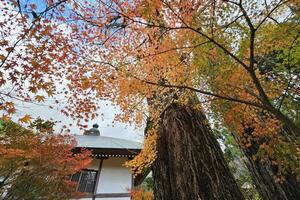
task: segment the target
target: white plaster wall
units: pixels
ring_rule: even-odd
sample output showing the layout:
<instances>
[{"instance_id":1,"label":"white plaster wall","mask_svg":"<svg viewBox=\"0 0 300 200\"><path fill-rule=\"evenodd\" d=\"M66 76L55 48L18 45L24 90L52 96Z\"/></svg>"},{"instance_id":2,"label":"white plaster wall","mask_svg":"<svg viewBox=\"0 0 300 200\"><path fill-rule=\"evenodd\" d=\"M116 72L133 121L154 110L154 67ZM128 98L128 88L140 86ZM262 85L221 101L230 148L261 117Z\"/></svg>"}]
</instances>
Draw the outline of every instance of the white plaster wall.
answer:
<instances>
[{"instance_id":1,"label":"white plaster wall","mask_svg":"<svg viewBox=\"0 0 300 200\"><path fill-rule=\"evenodd\" d=\"M130 200L130 197L120 197L118 198L96 198L96 200Z\"/></svg>"},{"instance_id":2,"label":"white plaster wall","mask_svg":"<svg viewBox=\"0 0 300 200\"><path fill-rule=\"evenodd\" d=\"M123 165L127 160L127 158L109 158L104 160L103 161L102 166L100 174L100 178L99 183L97 189L97 193L128 193L131 188L132 180L132 176L128 168L124 167ZM115 198L113 199L116 200L126 200L131 198ZM109 200L112 200L113 198L109 198Z\"/></svg>"},{"instance_id":3,"label":"white plaster wall","mask_svg":"<svg viewBox=\"0 0 300 200\"><path fill-rule=\"evenodd\" d=\"M96 200L130 200L130 197L120 197L118 198L96 198ZM92 198L81 198L78 200L92 200Z\"/></svg>"}]
</instances>

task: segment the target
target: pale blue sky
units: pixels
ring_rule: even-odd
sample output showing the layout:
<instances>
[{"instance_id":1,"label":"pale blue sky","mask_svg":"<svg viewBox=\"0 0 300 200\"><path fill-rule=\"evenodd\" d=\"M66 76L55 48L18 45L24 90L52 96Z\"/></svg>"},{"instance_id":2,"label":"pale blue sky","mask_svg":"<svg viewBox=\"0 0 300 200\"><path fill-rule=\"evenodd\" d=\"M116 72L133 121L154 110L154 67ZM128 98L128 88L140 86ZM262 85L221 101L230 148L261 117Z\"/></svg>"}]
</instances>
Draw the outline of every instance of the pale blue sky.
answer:
<instances>
[{"instance_id":1,"label":"pale blue sky","mask_svg":"<svg viewBox=\"0 0 300 200\"><path fill-rule=\"evenodd\" d=\"M132 126L123 123L113 122L114 114L121 112L117 107L113 106L108 102L100 101L101 108L97 113L103 113L103 117L99 117L95 119L88 122L89 128L91 128L94 123L98 124L101 135L105 136L114 137L132 140L137 141L142 141L143 137L143 128L137 129ZM40 117L43 119L52 119L55 121L61 121L56 124L55 128L55 132L59 133L63 125L74 124L71 126L67 126L70 130L71 134L83 134L83 130L80 130L78 126L76 126L76 122L72 121L72 119L64 115L56 109L51 109L47 106L39 105L30 103L18 102L14 102L18 104L17 105L18 112L13 118L14 122L20 117L24 116L24 114L29 114L35 118ZM49 100L44 103L51 106L51 100Z\"/></svg>"}]
</instances>

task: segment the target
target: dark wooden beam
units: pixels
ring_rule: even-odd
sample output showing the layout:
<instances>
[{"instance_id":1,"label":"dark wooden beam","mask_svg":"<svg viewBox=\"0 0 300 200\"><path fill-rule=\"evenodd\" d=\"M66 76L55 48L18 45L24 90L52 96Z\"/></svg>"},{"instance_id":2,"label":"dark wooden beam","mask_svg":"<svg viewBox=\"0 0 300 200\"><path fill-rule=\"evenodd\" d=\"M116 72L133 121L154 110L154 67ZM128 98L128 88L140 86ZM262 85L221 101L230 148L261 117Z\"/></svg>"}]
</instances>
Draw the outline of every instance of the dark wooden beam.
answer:
<instances>
[{"instance_id":1,"label":"dark wooden beam","mask_svg":"<svg viewBox=\"0 0 300 200\"><path fill-rule=\"evenodd\" d=\"M82 198L113 198L126 197L130 197L130 193L100 193L96 194L88 194L81 197Z\"/></svg>"},{"instance_id":2,"label":"dark wooden beam","mask_svg":"<svg viewBox=\"0 0 300 200\"><path fill-rule=\"evenodd\" d=\"M118 155L131 156L135 156L142 150L140 149L122 149L104 148L84 148L90 150L91 150L93 154L106 155ZM74 153L78 153L80 152L82 148L80 148L76 147L73 151Z\"/></svg>"},{"instance_id":3,"label":"dark wooden beam","mask_svg":"<svg viewBox=\"0 0 300 200\"><path fill-rule=\"evenodd\" d=\"M95 196L97 193L98 186L100 181L100 177L102 165L103 163L103 159L100 159L98 170L98 172L96 178L96 182L94 186L93 193L93 200L95 200Z\"/></svg>"}]
</instances>

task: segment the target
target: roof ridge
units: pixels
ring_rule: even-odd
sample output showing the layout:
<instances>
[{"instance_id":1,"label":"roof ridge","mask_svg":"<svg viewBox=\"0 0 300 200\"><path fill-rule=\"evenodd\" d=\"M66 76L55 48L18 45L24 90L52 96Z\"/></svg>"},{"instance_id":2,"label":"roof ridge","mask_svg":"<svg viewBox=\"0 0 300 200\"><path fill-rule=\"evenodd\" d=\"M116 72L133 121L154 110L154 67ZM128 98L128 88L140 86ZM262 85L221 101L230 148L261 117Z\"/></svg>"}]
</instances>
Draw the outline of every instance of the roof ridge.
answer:
<instances>
[{"instance_id":1,"label":"roof ridge","mask_svg":"<svg viewBox=\"0 0 300 200\"><path fill-rule=\"evenodd\" d=\"M101 136L91 135L76 135L78 134L74 135L75 137L78 136L91 137L89 136L94 137L99 137L110 138L120 140L131 142L137 143L141 144L141 142L131 140L127 139L120 138L107 136L99 135Z\"/></svg>"},{"instance_id":2,"label":"roof ridge","mask_svg":"<svg viewBox=\"0 0 300 200\"><path fill-rule=\"evenodd\" d=\"M76 139L78 144L77 143L78 147L82 147L101 148L115 148L134 149L141 149L142 147L142 143L140 142L130 140L126 139L112 137L106 136L102 136L82 135L74 135L75 139Z\"/></svg>"}]
</instances>

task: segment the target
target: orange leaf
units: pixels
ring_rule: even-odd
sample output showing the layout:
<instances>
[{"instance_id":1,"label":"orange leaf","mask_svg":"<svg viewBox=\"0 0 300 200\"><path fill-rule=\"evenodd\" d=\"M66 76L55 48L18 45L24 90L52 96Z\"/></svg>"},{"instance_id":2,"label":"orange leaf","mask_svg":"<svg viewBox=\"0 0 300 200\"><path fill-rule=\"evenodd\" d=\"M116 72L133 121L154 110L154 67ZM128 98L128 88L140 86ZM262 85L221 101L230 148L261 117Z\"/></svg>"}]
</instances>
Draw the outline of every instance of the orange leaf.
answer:
<instances>
[{"instance_id":1,"label":"orange leaf","mask_svg":"<svg viewBox=\"0 0 300 200\"><path fill-rule=\"evenodd\" d=\"M26 114L25 116L19 119L20 122L25 123L29 123L31 121L32 117L30 115Z\"/></svg>"},{"instance_id":2,"label":"orange leaf","mask_svg":"<svg viewBox=\"0 0 300 200\"><path fill-rule=\"evenodd\" d=\"M3 114L1 118L3 121L9 121L11 118L10 119L9 115L5 114Z\"/></svg>"},{"instance_id":3,"label":"orange leaf","mask_svg":"<svg viewBox=\"0 0 300 200\"><path fill-rule=\"evenodd\" d=\"M45 98L44 96L40 95L36 95L35 99L39 102L44 102Z\"/></svg>"}]
</instances>

